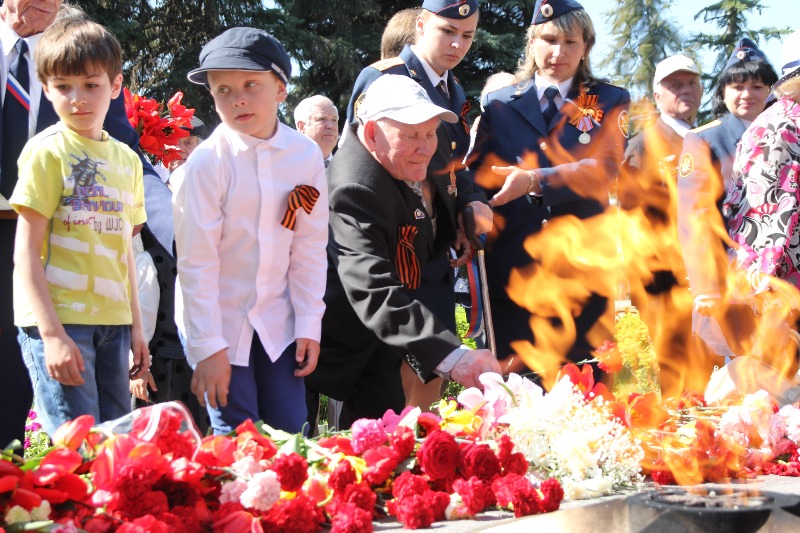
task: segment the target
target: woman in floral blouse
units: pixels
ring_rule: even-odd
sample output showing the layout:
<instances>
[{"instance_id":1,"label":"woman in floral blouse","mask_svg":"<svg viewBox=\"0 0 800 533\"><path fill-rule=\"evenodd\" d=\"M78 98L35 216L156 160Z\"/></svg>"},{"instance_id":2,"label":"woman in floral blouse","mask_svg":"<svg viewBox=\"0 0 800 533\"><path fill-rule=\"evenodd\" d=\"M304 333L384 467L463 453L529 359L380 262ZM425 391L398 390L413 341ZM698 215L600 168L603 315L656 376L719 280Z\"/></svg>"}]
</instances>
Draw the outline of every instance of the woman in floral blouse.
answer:
<instances>
[{"instance_id":1,"label":"woman in floral blouse","mask_svg":"<svg viewBox=\"0 0 800 533\"><path fill-rule=\"evenodd\" d=\"M728 285L734 299L746 302L755 314L756 324L751 322L739 336L748 339L750 344L741 353L753 355L791 376L797 372L798 314L800 307L800 227L798 220L800 201L800 30L790 36L784 46L783 76L772 86L778 101L758 116L745 133L736 154L733 168L734 182L724 207L730 210L727 220L734 246L731 253L735 269L731 274Z\"/></svg>"},{"instance_id":2,"label":"woman in floral blouse","mask_svg":"<svg viewBox=\"0 0 800 533\"><path fill-rule=\"evenodd\" d=\"M738 246L733 251L735 264L747 271L751 291L757 294L773 288L772 278L780 278L800 288L800 226L798 222L800 198L800 30L790 36L784 46L785 61L782 78L772 86L778 101L755 120L745 133L736 154L734 165L734 183L724 207L731 209L728 223L730 236Z\"/></svg>"}]
</instances>

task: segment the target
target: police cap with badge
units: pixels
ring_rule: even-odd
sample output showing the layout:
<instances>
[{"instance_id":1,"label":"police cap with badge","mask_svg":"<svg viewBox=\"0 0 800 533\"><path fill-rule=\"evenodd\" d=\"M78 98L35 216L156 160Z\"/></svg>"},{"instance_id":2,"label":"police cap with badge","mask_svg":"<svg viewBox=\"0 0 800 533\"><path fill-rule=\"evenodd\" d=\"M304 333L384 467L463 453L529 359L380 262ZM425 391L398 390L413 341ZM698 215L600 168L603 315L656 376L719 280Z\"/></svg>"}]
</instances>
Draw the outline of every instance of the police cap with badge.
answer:
<instances>
[{"instance_id":1,"label":"police cap with badge","mask_svg":"<svg viewBox=\"0 0 800 533\"><path fill-rule=\"evenodd\" d=\"M563 15L572 11L585 9L580 3L574 0L538 0L535 5L533 17L531 25L537 25L545 23L558 18Z\"/></svg>"},{"instance_id":2,"label":"police cap with badge","mask_svg":"<svg viewBox=\"0 0 800 533\"><path fill-rule=\"evenodd\" d=\"M747 38L740 39L730 56L723 70L725 71L741 62L760 60L768 62L766 55L762 52L752 40Z\"/></svg>"},{"instance_id":3,"label":"police cap with badge","mask_svg":"<svg viewBox=\"0 0 800 533\"><path fill-rule=\"evenodd\" d=\"M478 12L478 0L424 0L422 8L444 18L455 19L465 19Z\"/></svg>"}]
</instances>

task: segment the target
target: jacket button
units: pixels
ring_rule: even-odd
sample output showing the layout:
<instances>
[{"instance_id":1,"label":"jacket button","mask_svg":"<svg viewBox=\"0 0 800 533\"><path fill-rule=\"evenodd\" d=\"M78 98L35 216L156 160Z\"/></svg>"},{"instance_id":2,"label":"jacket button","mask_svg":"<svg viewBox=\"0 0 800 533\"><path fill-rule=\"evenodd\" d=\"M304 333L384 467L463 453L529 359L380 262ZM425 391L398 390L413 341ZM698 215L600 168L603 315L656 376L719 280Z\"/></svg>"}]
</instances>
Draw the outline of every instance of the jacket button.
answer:
<instances>
[{"instance_id":1,"label":"jacket button","mask_svg":"<svg viewBox=\"0 0 800 533\"><path fill-rule=\"evenodd\" d=\"M546 142L542 141L539 146L542 151L543 151L547 150L548 146Z\"/></svg>"},{"instance_id":2,"label":"jacket button","mask_svg":"<svg viewBox=\"0 0 800 533\"><path fill-rule=\"evenodd\" d=\"M547 227L549 223L547 219L543 219L541 223L542 228L543 228Z\"/></svg>"},{"instance_id":3,"label":"jacket button","mask_svg":"<svg viewBox=\"0 0 800 533\"><path fill-rule=\"evenodd\" d=\"M452 141L451 144L451 149L454 150L457 148L457 143L454 141Z\"/></svg>"}]
</instances>

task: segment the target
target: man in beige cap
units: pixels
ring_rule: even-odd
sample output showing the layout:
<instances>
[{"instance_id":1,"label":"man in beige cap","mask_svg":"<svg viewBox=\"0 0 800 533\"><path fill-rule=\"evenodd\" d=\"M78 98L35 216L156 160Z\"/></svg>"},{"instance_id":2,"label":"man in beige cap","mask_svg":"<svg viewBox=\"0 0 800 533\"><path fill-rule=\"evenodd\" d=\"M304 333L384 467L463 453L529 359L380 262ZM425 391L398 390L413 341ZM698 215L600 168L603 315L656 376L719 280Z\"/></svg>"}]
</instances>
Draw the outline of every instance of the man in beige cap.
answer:
<instances>
[{"instance_id":1,"label":"man in beige cap","mask_svg":"<svg viewBox=\"0 0 800 533\"><path fill-rule=\"evenodd\" d=\"M689 348L691 336L691 301L676 230L677 204L676 193L678 161L683 147L683 138L693 126L701 103L702 93L700 70L694 61L683 55L674 55L663 60L656 67L654 79L654 98L661 115L651 126L645 128L629 141L619 178L619 199L623 209L642 209L641 230L650 236L652 253L644 258L653 277L640 280L630 280L631 297L649 328L660 360L668 376L672 368L678 369Z\"/></svg>"},{"instance_id":2,"label":"man in beige cap","mask_svg":"<svg viewBox=\"0 0 800 533\"><path fill-rule=\"evenodd\" d=\"M354 123L328 169L330 219L329 224L328 265L320 358L315 372L306 377L306 389L344 402L339 422L343 430L360 418L380 418L389 408L399 412L406 406L400 371L404 358L422 381L430 381L439 375L469 386L480 386L478 376L485 372L501 372L496 359L489 350L470 350L411 292L420 285L421 271L430 260L454 244L457 226L455 202L445 202L450 196L444 183L427 179L427 167L437 148L437 129L441 121L456 123L458 115L433 103L425 90L409 76L386 74L372 82L358 110L358 125Z\"/></svg>"}]
</instances>

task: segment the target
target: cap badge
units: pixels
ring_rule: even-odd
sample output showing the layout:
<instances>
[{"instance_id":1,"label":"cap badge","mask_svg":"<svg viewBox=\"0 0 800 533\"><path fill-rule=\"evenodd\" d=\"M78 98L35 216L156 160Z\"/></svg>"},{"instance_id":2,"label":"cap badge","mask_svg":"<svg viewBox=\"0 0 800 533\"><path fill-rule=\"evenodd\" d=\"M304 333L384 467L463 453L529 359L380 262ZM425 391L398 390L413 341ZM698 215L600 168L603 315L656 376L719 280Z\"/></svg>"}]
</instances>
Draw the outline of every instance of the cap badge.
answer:
<instances>
[{"instance_id":1,"label":"cap badge","mask_svg":"<svg viewBox=\"0 0 800 533\"><path fill-rule=\"evenodd\" d=\"M737 58L741 61L745 61L747 58L747 52L744 50L739 50L737 53Z\"/></svg>"},{"instance_id":2,"label":"cap badge","mask_svg":"<svg viewBox=\"0 0 800 533\"><path fill-rule=\"evenodd\" d=\"M465 3L465 4L461 5L458 10L459 14L463 17L465 17L469 14L470 10L470 6L469 5Z\"/></svg>"},{"instance_id":3,"label":"cap badge","mask_svg":"<svg viewBox=\"0 0 800 533\"><path fill-rule=\"evenodd\" d=\"M542 5L540 10L543 17L548 18L550 18L553 14L553 10L552 6L548 4L543 4L545 5Z\"/></svg>"}]
</instances>

